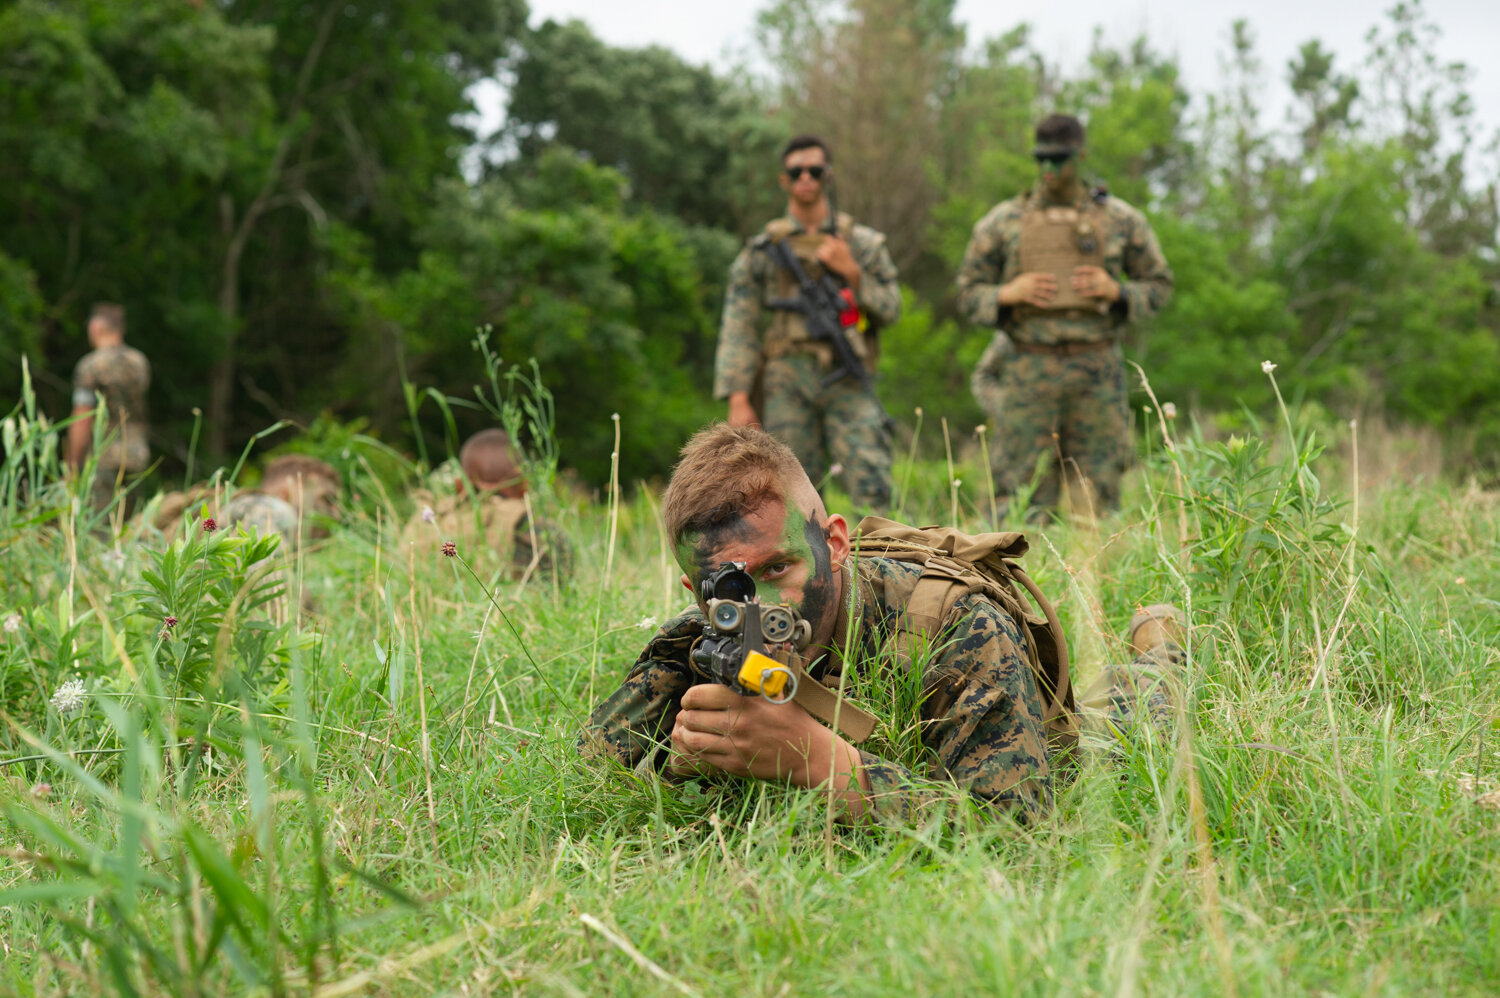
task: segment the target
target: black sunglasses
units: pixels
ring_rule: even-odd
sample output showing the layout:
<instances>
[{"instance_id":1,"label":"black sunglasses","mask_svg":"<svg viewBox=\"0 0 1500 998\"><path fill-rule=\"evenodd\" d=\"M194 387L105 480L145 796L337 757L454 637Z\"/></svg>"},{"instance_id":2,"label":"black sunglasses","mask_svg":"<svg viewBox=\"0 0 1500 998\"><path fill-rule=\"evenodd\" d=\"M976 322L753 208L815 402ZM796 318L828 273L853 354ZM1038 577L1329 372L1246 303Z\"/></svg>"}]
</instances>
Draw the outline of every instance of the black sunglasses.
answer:
<instances>
[{"instance_id":1,"label":"black sunglasses","mask_svg":"<svg viewBox=\"0 0 1500 998\"><path fill-rule=\"evenodd\" d=\"M1059 153L1033 153L1033 157L1039 165L1050 165L1054 167L1060 167L1073 158L1076 153L1070 152L1063 152Z\"/></svg>"},{"instance_id":2,"label":"black sunglasses","mask_svg":"<svg viewBox=\"0 0 1500 998\"><path fill-rule=\"evenodd\" d=\"M791 166L784 169L785 174L793 181L797 181L805 171L814 181L821 181L825 175L826 167L822 165L814 165L810 166Z\"/></svg>"}]
</instances>

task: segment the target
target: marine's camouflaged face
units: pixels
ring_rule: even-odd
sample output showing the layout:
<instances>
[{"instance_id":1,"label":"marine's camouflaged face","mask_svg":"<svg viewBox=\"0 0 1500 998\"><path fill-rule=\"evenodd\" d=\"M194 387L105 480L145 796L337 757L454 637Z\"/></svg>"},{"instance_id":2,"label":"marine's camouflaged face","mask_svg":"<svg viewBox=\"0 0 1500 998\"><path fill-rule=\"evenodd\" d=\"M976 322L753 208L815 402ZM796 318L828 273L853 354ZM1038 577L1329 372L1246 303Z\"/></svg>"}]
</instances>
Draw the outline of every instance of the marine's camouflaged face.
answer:
<instances>
[{"instance_id":1,"label":"marine's camouflaged face","mask_svg":"<svg viewBox=\"0 0 1500 998\"><path fill-rule=\"evenodd\" d=\"M1119 338L1118 325L1151 317L1166 304L1175 281L1156 238L1143 214L1122 200L1111 196L1104 200L1103 252L1105 269L1121 284L1122 299L1104 316L1033 316L1018 322L1010 309L999 306L998 289L1020 274L1020 243L1023 215L1038 204L1042 194L1035 190L997 205L976 224L956 279L960 311L967 320L982 327L1006 329L1017 342L1052 344L1070 342L1095 342Z\"/></svg>"},{"instance_id":2,"label":"marine's camouflaged face","mask_svg":"<svg viewBox=\"0 0 1500 998\"><path fill-rule=\"evenodd\" d=\"M816 510L804 513L792 502L782 501L767 504L745 516L733 517L707 530L685 535L677 545L676 556L696 595L698 584L726 562L742 562L757 585L757 594L763 602L785 604L798 612L812 627L815 642L826 642L833 629L839 592L837 579L833 573L825 523L818 521Z\"/></svg>"}]
</instances>

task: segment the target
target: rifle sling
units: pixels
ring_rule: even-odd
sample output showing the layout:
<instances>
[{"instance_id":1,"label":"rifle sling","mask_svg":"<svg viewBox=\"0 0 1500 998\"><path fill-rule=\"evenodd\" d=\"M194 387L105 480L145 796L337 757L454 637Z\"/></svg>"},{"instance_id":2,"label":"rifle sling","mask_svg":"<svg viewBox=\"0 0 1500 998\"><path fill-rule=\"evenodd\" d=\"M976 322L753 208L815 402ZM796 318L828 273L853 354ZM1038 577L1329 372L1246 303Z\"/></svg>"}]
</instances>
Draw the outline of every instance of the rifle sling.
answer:
<instances>
[{"instance_id":1,"label":"rifle sling","mask_svg":"<svg viewBox=\"0 0 1500 998\"><path fill-rule=\"evenodd\" d=\"M797 681L797 691L793 700L811 715L835 728L852 743L862 742L872 734L876 723L875 718L811 676L795 657L791 667Z\"/></svg>"}]
</instances>

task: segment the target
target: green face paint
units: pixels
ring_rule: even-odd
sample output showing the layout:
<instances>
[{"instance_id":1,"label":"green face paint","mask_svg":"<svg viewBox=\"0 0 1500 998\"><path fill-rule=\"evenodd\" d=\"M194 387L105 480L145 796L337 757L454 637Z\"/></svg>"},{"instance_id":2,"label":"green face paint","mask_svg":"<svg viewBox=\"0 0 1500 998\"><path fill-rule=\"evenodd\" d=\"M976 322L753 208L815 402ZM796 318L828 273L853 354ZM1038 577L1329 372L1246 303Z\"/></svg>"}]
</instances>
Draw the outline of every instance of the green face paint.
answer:
<instances>
[{"instance_id":1,"label":"green face paint","mask_svg":"<svg viewBox=\"0 0 1500 998\"><path fill-rule=\"evenodd\" d=\"M766 603L780 603L791 607L812 625L815 634L829 633L837 604L837 584L834 578L826 527L817 517L804 514L791 503L764 507L748 516L734 516L697 533L684 536L674 551L679 565L695 585L727 561L743 561L757 584L759 597ZM779 524L774 521L784 511Z\"/></svg>"}]
</instances>

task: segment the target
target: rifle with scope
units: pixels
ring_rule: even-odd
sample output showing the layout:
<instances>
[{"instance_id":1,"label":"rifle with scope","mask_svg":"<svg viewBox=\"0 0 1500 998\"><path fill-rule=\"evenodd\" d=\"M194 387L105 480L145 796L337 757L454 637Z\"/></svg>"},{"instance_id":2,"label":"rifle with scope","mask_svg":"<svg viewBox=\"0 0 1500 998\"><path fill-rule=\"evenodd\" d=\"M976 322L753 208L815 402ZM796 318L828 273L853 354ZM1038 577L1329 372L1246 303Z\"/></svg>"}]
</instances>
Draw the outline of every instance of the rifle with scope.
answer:
<instances>
[{"instance_id":1,"label":"rifle with scope","mask_svg":"<svg viewBox=\"0 0 1500 998\"><path fill-rule=\"evenodd\" d=\"M689 657L695 672L742 695L760 695L774 703L793 701L855 742L863 741L873 731L874 719L808 674L804 657L812 641L812 625L789 606L762 603L756 594L756 584L741 562L725 562L699 585L698 596L707 609L707 619L702 637L694 644Z\"/></svg>"}]
</instances>

